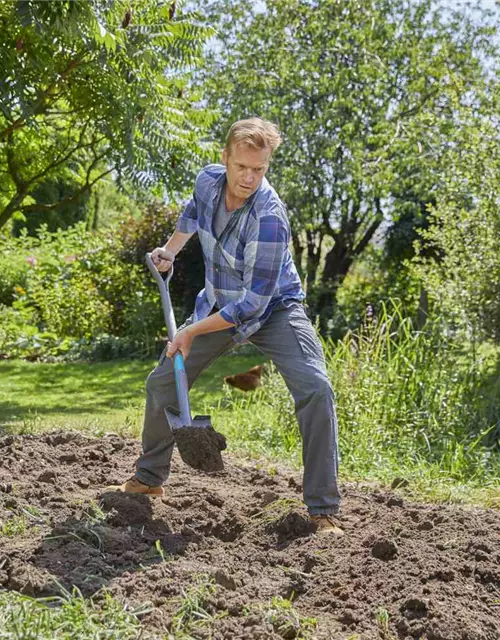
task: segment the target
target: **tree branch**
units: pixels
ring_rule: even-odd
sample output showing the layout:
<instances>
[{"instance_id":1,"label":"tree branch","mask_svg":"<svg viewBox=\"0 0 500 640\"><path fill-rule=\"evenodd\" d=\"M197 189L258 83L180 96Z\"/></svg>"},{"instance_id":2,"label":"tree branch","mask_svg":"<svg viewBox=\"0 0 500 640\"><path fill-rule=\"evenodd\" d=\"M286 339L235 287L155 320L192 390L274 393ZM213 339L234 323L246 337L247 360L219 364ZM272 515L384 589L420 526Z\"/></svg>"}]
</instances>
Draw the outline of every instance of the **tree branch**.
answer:
<instances>
[{"instance_id":1,"label":"tree branch","mask_svg":"<svg viewBox=\"0 0 500 640\"><path fill-rule=\"evenodd\" d=\"M32 111L33 115L38 115L44 112L50 104L56 101L59 96L58 95L52 96L50 100L47 99L51 91L62 81L77 67L82 63L85 56L85 52L82 52L69 62L63 71L59 74L58 78L52 81L41 94L34 106ZM23 116L19 116L14 122L2 131L0 131L0 141L1 141L14 131L23 127L26 125L26 118Z\"/></svg>"},{"instance_id":2,"label":"tree branch","mask_svg":"<svg viewBox=\"0 0 500 640\"><path fill-rule=\"evenodd\" d=\"M23 213L27 213L37 211L55 211L70 203L78 201L85 192L90 191L94 184L117 168L114 166L99 174L93 181L88 181L89 171L87 173L87 178L86 182L79 191L74 194L55 203L49 204L31 204L19 208ZM103 155L98 159L102 159Z\"/></svg>"}]
</instances>

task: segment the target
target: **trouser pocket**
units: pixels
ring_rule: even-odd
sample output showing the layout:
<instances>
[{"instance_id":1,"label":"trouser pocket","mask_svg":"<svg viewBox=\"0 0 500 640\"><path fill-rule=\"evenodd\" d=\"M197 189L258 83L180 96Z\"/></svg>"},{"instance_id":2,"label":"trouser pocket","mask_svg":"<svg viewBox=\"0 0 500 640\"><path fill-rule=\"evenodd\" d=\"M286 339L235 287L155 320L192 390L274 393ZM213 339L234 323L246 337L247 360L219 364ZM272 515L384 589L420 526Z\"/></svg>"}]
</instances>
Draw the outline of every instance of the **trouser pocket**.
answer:
<instances>
[{"instance_id":1,"label":"trouser pocket","mask_svg":"<svg viewBox=\"0 0 500 640\"><path fill-rule=\"evenodd\" d=\"M288 319L296 337L303 355L307 358L312 360L324 362L324 355L322 347L316 332L302 305L294 305L290 310Z\"/></svg>"}]
</instances>

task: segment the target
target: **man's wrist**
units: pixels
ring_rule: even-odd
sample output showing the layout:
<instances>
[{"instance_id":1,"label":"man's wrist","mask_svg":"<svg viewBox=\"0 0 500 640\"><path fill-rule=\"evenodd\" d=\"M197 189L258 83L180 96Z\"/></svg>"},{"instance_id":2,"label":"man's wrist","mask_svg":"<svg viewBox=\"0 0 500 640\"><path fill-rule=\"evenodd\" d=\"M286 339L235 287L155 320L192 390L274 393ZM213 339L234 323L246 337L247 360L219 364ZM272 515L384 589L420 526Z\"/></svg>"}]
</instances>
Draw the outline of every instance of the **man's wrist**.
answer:
<instances>
[{"instance_id":1,"label":"man's wrist","mask_svg":"<svg viewBox=\"0 0 500 640\"><path fill-rule=\"evenodd\" d=\"M189 335L194 338L197 334L195 327L195 324L193 324L186 326L184 329L188 335Z\"/></svg>"},{"instance_id":2,"label":"man's wrist","mask_svg":"<svg viewBox=\"0 0 500 640\"><path fill-rule=\"evenodd\" d=\"M176 254L175 252L165 246L163 247L163 251L164 251L169 254L169 258L172 262L175 260Z\"/></svg>"}]
</instances>

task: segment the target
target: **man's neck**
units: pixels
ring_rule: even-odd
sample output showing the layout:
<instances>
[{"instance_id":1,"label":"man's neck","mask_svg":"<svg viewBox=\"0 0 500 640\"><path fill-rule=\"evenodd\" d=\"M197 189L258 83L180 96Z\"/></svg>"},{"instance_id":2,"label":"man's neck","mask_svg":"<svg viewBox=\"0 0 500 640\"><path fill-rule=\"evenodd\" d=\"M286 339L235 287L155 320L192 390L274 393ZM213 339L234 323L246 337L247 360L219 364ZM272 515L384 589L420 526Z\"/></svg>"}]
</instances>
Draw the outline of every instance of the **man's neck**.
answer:
<instances>
[{"instance_id":1,"label":"man's neck","mask_svg":"<svg viewBox=\"0 0 500 640\"><path fill-rule=\"evenodd\" d=\"M229 193L229 191L226 187L225 192L225 204L227 213L231 213L236 210L242 207L245 203L247 199L238 198Z\"/></svg>"}]
</instances>

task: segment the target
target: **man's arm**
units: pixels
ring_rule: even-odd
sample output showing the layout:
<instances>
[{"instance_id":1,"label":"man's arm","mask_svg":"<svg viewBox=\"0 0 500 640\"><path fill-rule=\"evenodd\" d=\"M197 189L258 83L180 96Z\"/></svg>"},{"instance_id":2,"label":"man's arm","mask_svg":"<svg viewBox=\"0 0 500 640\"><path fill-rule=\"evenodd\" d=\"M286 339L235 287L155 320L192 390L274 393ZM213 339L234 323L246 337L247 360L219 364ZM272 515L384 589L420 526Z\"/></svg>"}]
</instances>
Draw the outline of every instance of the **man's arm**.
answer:
<instances>
[{"instance_id":1,"label":"man's arm","mask_svg":"<svg viewBox=\"0 0 500 640\"><path fill-rule=\"evenodd\" d=\"M166 355L171 358L177 350L180 350L185 358L188 357L192 342L196 336L223 330L234 326L234 323L228 322L222 317L220 313L216 313L186 327L177 333L173 341L169 344Z\"/></svg>"},{"instance_id":2,"label":"man's arm","mask_svg":"<svg viewBox=\"0 0 500 640\"><path fill-rule=\"evenodd\" d=\"M172 235L164 246L156 248L151 252L152 259L160 272L164 272L169 270L177 254L184 247L188 240L192 237L193 233L183 233L176 230Z\"/></svg>"}]
</instances>

